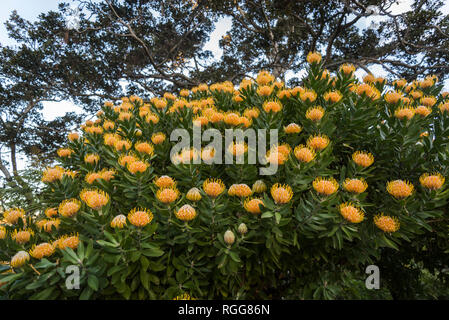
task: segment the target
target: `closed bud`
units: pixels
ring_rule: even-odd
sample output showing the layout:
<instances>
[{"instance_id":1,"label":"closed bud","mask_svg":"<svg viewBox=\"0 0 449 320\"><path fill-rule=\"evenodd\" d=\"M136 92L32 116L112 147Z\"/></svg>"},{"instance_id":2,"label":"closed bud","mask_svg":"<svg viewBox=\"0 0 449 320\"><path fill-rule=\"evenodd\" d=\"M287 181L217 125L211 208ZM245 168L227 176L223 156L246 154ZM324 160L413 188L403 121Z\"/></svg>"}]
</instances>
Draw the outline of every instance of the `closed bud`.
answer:
<instances>
[{"instance_id":1,"label":"closed bud","mask_svg":"<svg viewBox=\"0 0 449 320\"><path fill-rule=\"evenodd\" d=\"M241 223L238 227L238 232L243 235L247 233L248 231L248 229L245 223Z\"/></svg>"},{"instance_id":2,"label":"closed bud","mask_svg":"<svg viewBox=\"0 0 449 320\"><path fill-rule=\"evenodd\" d=\"M224 234L224 240L226 244L231 245L235 242L235 237L234 233L230 230L227 230Z\"/></svg>"}]
</instances>

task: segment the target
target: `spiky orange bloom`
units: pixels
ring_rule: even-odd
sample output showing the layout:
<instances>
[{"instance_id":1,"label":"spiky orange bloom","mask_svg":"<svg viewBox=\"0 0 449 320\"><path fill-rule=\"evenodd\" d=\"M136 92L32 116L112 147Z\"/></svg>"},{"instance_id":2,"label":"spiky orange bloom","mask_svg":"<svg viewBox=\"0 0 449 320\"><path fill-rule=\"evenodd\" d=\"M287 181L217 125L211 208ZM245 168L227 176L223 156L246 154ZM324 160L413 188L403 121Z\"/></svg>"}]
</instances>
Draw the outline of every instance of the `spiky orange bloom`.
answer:
<instances>
[{"instance_id":1,"label":"spiky orange bloom","mask_svg":"<svg viewBox=\"0 0 449 320\"><path fill-rule=\"evenodd\" d=\"M101 179L101 174L96 172L91 172L86 175L85 180L88 184L90 184L94 183L97 179Z\"/></svg>"},{"instance_id":2,"label":"spiky orange bloom","mask_svg":"<svg viewBox=\"0 0 449 320\"><path fill-rule=\"evenodd\" d=\"M318 177L313 181L312 185L316 192L327 196L335 193L339 189L339 185L337 181L333 178L326 178Z\"/></svg>"},{"instance_id":3,"label":"spiky orange bloom","mask_svg":"<svg viewBox=\"0 0 449 320\"><path fill-rule=\"evenodd\" d=\"M57 229L58 229L61 222L62 221L58 218L54 218L52 219L43 219L36 222L36 226L42 231L43 230L48 233L52 231L53 230L53 226Z\"/></svg>"},{"instance_id":4,"label":"spiky orange bloom","mask_svg":"<svg viewBox=\"0 0 449 320\"><path fill-rule=\"evenodd\" d=\"M306 58L307 62L310 64L320 63L322 59L322 57L320 53L316 52L309 52Z\"/></svg>"},{"instance_id":5,"label":"spiky orange bloom","mask_svg":"<svg viewBox=\"0 0 449 320\"><path fill-rule=\"evenodd\" d=\"M45 215L49 218L56 216L58 214L57 209L58 208L47 208L45 211Z\"/></svg>"},{"instance_id":6,"label":"spiky orange bloom","mask_svg":"<svg viewBox=\"0 0 449 320\"><path fill-rule=\"evenodd\" d=\"M150 113L145 117L145 121L148 123L157 124L159 122L159 118L158 115L157 115L153 113Z\"/></svg>"},{"instance_id":7,"label":"spiky orange bloom","mask_svg":"<svg viewBox=\"0 0 449 320\"><path fill-rule=\"evenodd\" d=\"M195 209L191 206L187 204L184 204L179 210L175 212L176 217L181 220L184 221L189 221L193 220L196 216L197 214Z\"/></svg>"},{"instance_id":8,"label":"spiky orange bloom","mask_svg":"<svg viewBox=\"0 0 449 320\"><path fill-rule=\"evenodd\" d=\"M432 111L433 110L429 107L428 107L421 105L416 108L415 109L415 113L421 116L422 117L427 117Z\"/></svg>"},{"instance_id":9,"label":"spiky orange bloom","mask_svg":"<svg viewBox=\"0 0 449 320\"><path fill-rule=\"evenodd\" d=\"M118 228L120 229L126 226L126 216L122 214L115 216L109 225L113 228Z\"/></svg>"},{"instance_id":10,"label":"spiky orange bloom","mask_svg":"<svg viewBox=\"0 0 449 320\"><path fill-rule=\"evenodd\" d=\"M68 135L68 139L73 142L73 141L77 141L79 138L79 134L74 132L73 133L69 133Z\"/></svg>"},{"instance_id":11,"label":"spiky orange bloom","mask_svg":"<svg viewBox=\"0 0 449 320\"><path fill-rule=\"evenodd\" d=\"M57 181L60 181L63 177L64 173L64 169L63 168L59 166L55 166L54 168L46 168L46 169L43 173L42 182L49 183Z\"/></svg>"},{"instance_id":12,"label":"spiky orange bloom","mask_svg":"<svg viewBox=\"0 0 449 320\"><path fill-rule=\"evenodd\" d=\"M124 150L126 151L130 149L132 145L131 141L126 139L127 140L119 140L115 141L114 146L115 150L119 152Z\"/></svg>"},{"instance_id":13,"label":"spiky orange bloom","mask_svg":"<svg viewBox=\"0 0 449 320\"><path fill-rule=\"evenodd\" d=\"M350 75L354 73L355 71L356 70L354 65L353 64L349 64L345 63L346 64L341 65L339 69L341 73L345 74L346 75Z\"/></svg>"},{"instance_id":14,"label":"spiky orange bloom","mask_svg":"<svg viewBox=\"0 0 449 320\"><path fill-rule=\"evenodd\" d=\"M343 183L343 187L346 191L359 194L359 193L363 193L367 189L368 185L364 179L362 178L352 178L354 179L347 178Z\"/></svg>"},{"instance_id":15,"label":"spiky orange bloom","mask_svg":"<svg viewBox=\"0 0 449 320\"><path fill-rule=\"evenodd\" d=\"M168 204L174 202L178 197L180 193L179 192L176 188L177 187L171 186L173 187L162 188L158 190L156 194L156 198L163 203Z\"/></svg>"},{"instance_id":16,"label":"spiky orange bloom","mask_svg":"<svg viewBox=\"0 0 449 320\"><path fill-rule=\"evenodd\" d=\"M5 227L1 225L0 226L0 240L1 240L5 239L7 232Z\"/></svg>"},{"instance_id":17,"label":"spiky orange bloom","mask_svg":"<svg viewBox=\"0 0 449 320\"><path fill-rule=\"evenodd\" d=\"M26 229L22 230L13 230L15 231L11 234L11 238L19 244L24 244L30 241L31 237L35 234L34 233L31 229Z\"/></svg>"},{"instance_id":18,"label":"spiky orange bloom","mask_svg":"<svg viewBox=\"0 0 449 320\"><path fill-rule=\"evenodd\" d=\"M240 115L236 112L227 112L224 116L223 120L226 124L230 125L235 126L239 125L241 121L240 119Z\"/></svg>"},{"instance_id":19,"label":"spiky orange bloom","mask_svg":"<svg viewBox=\"0 0 449 320\"><path fill-rule=\"evenodd\" d=\"M394 104L398 103L400 99L401 99L403 95L401 92L397 91L390 91L385 94L384 98L387 103Z\"/></svg>"},{"instance_id":20,"label":"spiky orange bloom","mask_svg":"<svg viewBox=\"0 0 449 320\"><path fill-rule=\"evenodd\" d=\"M16 224L20 218L25 224L25 210L21 208L11 208L3 213L4 219L10 224Z\"/></svg>"},{"instance_id":21,"label":"spiky orange bloom","mask_svg":"<svg viewBox=\"0 0 449 320\"><path fill-rule=\"evenodd\" d=\"M366 95L368 97L372 100L376 100L376 99L380 98L380 93L378 89L373 86L366 83L364 83L357 86L356 93L360 96Z\"/></svg>"},{"instance_id":22,"label":"spiky orange bloom","mask_svg":"<svg viewBox=\"0 0 449 320\"><path fill-rule=\"evenodd\" d=\"M388 192L389 193L396 198L400 199L408 197L413 193L414 189L414 187L410 182L401 180L396 180L388 182L386 187Z\"/></svg>"},{"instance_id":23,"label":"spiky orange bloom","mask_svg":"<svg viewBox=\"0 0 449 320\"><path fill-rule=\"evenodd\" d=\"M305 90L300 93L300 99L305 102L306 101L313 102L316 100L317 96L316 92L314 90L304 89Z\"/></svg>"},{"instance_id":24,"label":"spiky orange bloom","mask_svg":"<svg viewBox=\"0 0 449 320\"><path fill-rule=\"evenodd\" d=\"M127 165L127 168L130 173L135 174L139 172L140 173L142 173L146 171L149 166L149 164L144 161L137 160L137 161L132 162Z\"/></svg>"},{"instance_id":25,"label":"spiky orange bloom","mask_svg":"<svg viewBox=\"0 0 449 320\"><path fill-rule=\"evenodd\" d=\"M139 153L144 153L148 155L152 156L154 152L154 148L153 145L147 142L137 142L134 147L136 151L141 152Z\"/></svg>"},{"instance_id":26,"label":"spiky orange bloom","mask_svg":"<svg viewBox=\"0 0 449 320\"><path fill-rule=\"evenodd\" d=\"M394 114L396 118L401 119L405 119L406 117L409 121L413 117L415 113L415 109L411 107L400 107L396 109Z\"/></svg>"},{"instance_id":27,"label":"spiky orange bloom","mask_svg":"<svg viewBox=\"0 0 449 320\"><path fill-rule=\"evenodd\" d=\"M261 96L269 96L273 92L273 88L272 86L264 85L263 86L259 86L257 90L257 94Z\"/></svg>"},{"instance_id":28,"label":"spiky orange bloom","mask_svg":"<svg viewBox=\"0 0 449 320\"><path fill-rule=\"evenodd\" d=\"M104 143L105 145L110 146L114 146L115 144L119 139L119 138L116 134L112 133L108 133L103 136Z\"/></svg>"},{"instance_id":29,"label":"spiky orange bloom","mask_svg":"<svg viewBox=\"0 0 449 320\"><path fill-rule=\"evenodd\" d=\"M86 189L82 190L79 196L80 196L81 200L85 202L89 207L95 210L99 210L109 202L109 195L103 191L101 190L91 190Z\"/></svg>"},{"instance_id":30,"label":"spiky orange bloom","mask_svg":"<svg viewBox=\"0 0 449 320\"><path fill-rule=\"evenodd\" d=\"M104 181L109 181L115 177L116 171L113 169L109 169L109 170L105 168L100 171L101 179L106 180Z\"/></svg>"},{"instance_id":31,"label":"spiky orange bloom","mask_svg":"<svg viewBox=\"0 0 449 320\"><path fill-rule=\"evenodd\" d=\"M291 96L291 91L287 89L283 89L278 92L277 97L281 99L286 98L290 98Z\"/></svg>"},{"instance_id":32,"label":"spiky orange bloom","mask_svg":"<svg viewBox=\"0 0 449 320\"><path fill-rule=\"evenodd\" d=\"M152 220L153 216L152 212L148 209L141 209L135 208L130 211L128 215L128 219L132 225L136 226L137 227L144 227L149 224Z\"/></svg>"},{"instance_id":33,"label":"spiky orange bloom","mask_svg":"<svg viewBox=\"0 0 449 320\"><path fill-rule=\"evenodd\" d=\"M345 203L342 203L339 207L340 212L343 217L347 220L353 223L359 223L363 221L364 217L364 215L363 211L349 202Z\"/></svg>"},{"instance_id":34,"label":"spiky orange bloom","mask_svg":"<svg viewBox=\"0 0 449 320\"><path fill-rule=\"evenodd\" d=\"M264 206L263 200L259 198L247 198L244 203L244 207L246 211L251 213L255 215L257 215L261 213L261 209L260 209L259 205Z\"/></svg>"},{"instance_id":35,"label":"spiky orange bloom","mask_svg":"<svg viewBox=\"0 0 449 320\"><path fill-rule=\"evenodd\" d=\"M282 104L280 101L276 100L271 100L273 101L265 101L262 107L263 107L264 111L268 113L268 112L272 111L270 112L276 113L282 110Z\"/></svg>"},{"instance_id":36,"label":"spiky orange bloom","mask_svg":"<svg viewBox=\"0 0 449 320\"><path fill-rule=\"evenodd\" d=\"M363 81L366 83L371 83L375 82L376 79L374 75L370 73L368 74L363 77Z\"/></svg>"},{"instance_id":37,"label":"spiky orange bloom","mask_svg":"<svg viewBox=\"0 0 449 320\"><path fill-rule=\"evenodd\" d=\"M228 194L231 196L236 196L241 198L250 196L252 194L252 190L251 189L248 185L244 184L234 184L232 185L231 185L228 191Z\"/></svg>"},{"instance_id":38,"label":"spiky orange bloom","mask_svg":"<svg viewBox=\"0 0 449 320\"><path fill-rule=\"evenodd\" d=\"M266 85L269 83L274 81L275 79L275 77L268 72L264 70L261 70L258 74L256 80L257 84L262 85Z\"/></svg>"},{"instance_id":39,"label":"spiky orange bloom","mask_svg":"<svg viewBox=\"0 0 449 320\"><path fill-rule=\"evenodd\" d=\"M133 115L131 114L133 113L127 112L120 112L119 115L118 119L121 121L127 121L131 119Z\"/></svg>"},{"instance_id":40,"label":"spiky orange bloom","mask_svg":"<svg viewBox=\"0 0 449 320\"><path fill-rule=\"evenodd\" d=\"M352 154L352 158L355 163L360 166L365 167L369 167L374 162L374 158L372 154L368 152L361 151L357 151Z\"/></svg>"},{"instance_id":41,"label":"spiky orange bloom","mask_svg":"<svg viewBox=\"0 0 449 320\"><path fill-rule=\"evenodd\" d=\"M52 244L45 242L35 246L37 245L33 245L33 246L29 252L32 257L38 259L42 259L43 257L47 257L51 256L54 252L54 248Z\"/></svg>"},{"instance_id":42,"label":"spiky orange bloom","mask_svg":"<svg viewBox=\"0 0 449 320\"><path fill-rule=\"evenodd\" d=\"M59 205L58 210L59 214L65 217L73 217L79 210L81 206L81 202L79 200L75 199L66 199Z\"/></svg>"},{"instance_id":43,"label":"spiky orange bloom","mask_svg":"<svg viewBox=\"0 0 449 320\"><path fill-rule=\"evenodd\" d=\"M435 97L431 96L425 96L421 98L420 101L421 104L426 106L431 107L436 104L437 100Z\"/></svg>"},{"instance_id":44,"label":"spiky orange bloom","mask_svg":"<svg viewBox=\"0 0 449 320\"><path fill-rule=\"evenodd\" d=\"M328 145L330 141L328 137L326 135L322 135L320 134L318 135L310 136L307 141L307 145L312 148L316 151L318 150L319 151L325 149Z\"/></svg>"},{"instance_id":45,"label":"spiky orange bloom","mask_svg":"<svg viewBox=\"0 0 449 320\"><path fill-rule=\"evenodd\" d=\"M100 156L97 154L86 154L84 158L84 162L89 164L98 163L99 159L100 161Z\"/></svg>"},{"instance_id":46,"label":"spiky orange bloom","mask_svg":"<svg viewBox=\"0 0 449 320\"><path fill-rule=\"evenodd\" d=\"M203 189L205 193L209 196L214 198L220 195L225 190L225 186L221 179L215 179L209 178L204 181L203 185Z\"/></svg>"},{"instance_id":47,"label":"spiky orange bloom","mask_svg":"<svg viewBox=\"0 0 449 320\"><path fill-rule=\"evenodd\" d=\"M286 184L280 185L282 184L276 183L270 188L271 195L276 204L284 204L288 203L291 199L293 195L293 192L290 186Z\"/></svg>"},{"instance_id":48,"label":"spiky orange bloom","mask_svg":"<svg viewBox=\"0 0 449 320\"><path fill-rule=\"evenodd\" d=\"M323 97L324 97L325 100L329 102L330 101L331 103L335 103L339 102L342 98L342 94L338 91L328 91L330 92L326 92Z\"/></svg>"},{"instance_id":49,"label":"spiky orange bloom","mask_svg":"<svg viewBox=\"0 0 449 320\"><path fill-rule=\"evenodd\" d=\"M160 109L164 109L167 105L167 101L164 99L152 98L150 101L154 104L155 108Z\"/></svg>"},{"instance_id":50,"label":"spiky orange bloom","mask_svg":"<svg viewBox=\"0 0 449 320\"><path fill-rule=\"evenodd\" d=\"M139 161L138 160L134 155L130 154L126 155L121 155L118 160L118 163L122 166L126 166L135 161Z\"/></svg>"},{"instance_id":51,"label":"spiky orange bloom","mask_svg":"<svg viewBox=\"0 0 449 320\"><path fill-rule=\"evenodd\" d=\"M164 142L166 138L166 135L164 133L160 132L156 133L154 133L151 138L151 141L155 144L160 144Z\"/></svg>"},{"instance_id":52,"label":"spiky orange bloom","mask_svg":"<svg viewBox=\"0 0 449 320\"><path fill-rule=\"evenodd\" d=\"M395 217L384 215L382 212L380 215L376 215L374 218L374 222L377 227L383 231L386 232L390 233L395 232L400 229L400 224L399 220Z\"/></svg>"},{"instance_id":53,"label":"spiky orange bloom","mask_svg":"<svg viewBox=\"0 0 449 320\"><path fill-rule=\"evenodd\" d=\"M324 115L325 111L321 106L310 107L306 112L306 118L312 121L317 121L321 120Z\"/></svg>"},{"instance_id":54,"label":"spiky orange bloom","mask_svg":"<svg viewBox=\"0 0 449 320\"><path fill-rule=\"evenodd\" d=\"M255 193L262 193L266 191L267 189L267 187L263 180L259 180L255 181L252 187L252 191Z\"/></svg>"},{"instance_id":55,"label":"spiky orange bloom","mask_svg":"<svg viewBox=\"0 0 449 320\"><path fill-rule=\"evenodd\" d=\"M181 97L188 97L190 95L190 91L187 89L183 89L179 91L181 92L179 93Z\"/></svg>"},{"instance_id":56,"label":"spiky orange bloom","mask_svg":"<svg viewBox=\"0 0 449 320\"><path fill-rule=\"evenodd\" d=\"M175 186L176 184L175 180L172 178L166 175L164 175L160 177L155 179L154 182L158 188L165 188Z\"/></svg>"},{"instance_id":57,"label":"spiky orange bloom","mask_svg":"<svg viewBox=\"0 0 449 320\"><path fill-rule=\"evenodd\" d=\"M22 266L28 261L30 260L30 258L29 254L25 251L18 251L12 258L10 264L10 266L14 268L18 268Z\"/></svg>"},{"instance_id":58,"label":"spiky orange bloom","mask_svg":"<svg viewBox=\"0 0 449 320\"><path fill-rule=\"evenodd\" d=\"M78 246L80 241L79 236L77 233L76 235L67 236L69 235L64 235L57 239L53 244L54 247L58 247L59 249L63 250L66 248L70 248L73 250L75 250Z\"/></svg>"},{"instance_id":59,"label":"spiky orange bloom","mask_svg":"<svg viewBox=\"0 0 449 320\"><path fill-rule=\"evenodd\" d=\"M441 113L448 112L449 114L449 102L445 102L447 103L441 103L438 107Z\"/></svg>"},{"instance_id":60,"label":"spiky orange bloom","mask_svg":"<svg viewBox=\"0 0 449 320\"><path fill-rule=\"evenodd\" d=\"M423 92L418 90L411 90L413 91L409 92L409 95L413 97L413 99L416 99L414 100L421 98L423 96Z\"/></svg>"},{"instance_id":61,"label":"spiky orange bloom","mask_svg":"<svg viewBox=\"0 0 449 320\"><path fill-rule=\"evenodd\" d=\"M294 154L297 159L302 162L307 162L305 163L312 161L315 157L316 156L315 151L311 148L301 144L301 145L296 146L294 150Z\"/></svg>"},{"instance_id":62,"label":"spiky orange bloom","mask_svg":"<svg viewBox=\"0 0 449 320\"><path fill-rule=\"evenodd\" d=\"M244 116L248 118L258 118L260 113L259 109L257 108L246 108L244 112Z\"/></svg>"},{"instance_id":63,"label":"spiky orange bloom","mask_svg":"<svg viewBox=\"0 0 449 320\"><path fill-rule=\"evenodd\" d=\"M229 153L233 154L235 156L240 156L244 154L248 151L248 145L245 143L240 142L236 143L232 142L233 143L230 143L227 149Z\"/></svg>"},{"instance_id":64,"label":"spiky orange bloom","mask_svg":"<svg viewBox=\"0 0 449 320\"><path fill-rule=\"evenodd\" d=\"M424 173L424 174L420 176L419 180L422 186L428 189L435 190L440 189L443 185L445 181L445 178L439 173Z\"/></svg>"},{"instance_id":65,"label":"spiky orange bloom","mask_svg":"<svg viewBox=\"0 0 449 320\"><path fill-rule=\"evenodd\" d=\"M301 132L302 131L302 127L295 123L290 123L288 126L284 127L284 132L287 134L296 134Z\"/></svg>"},{"instance_id":66,"label":"spiky orange bloom","mask_svg":"<svg viewBox=\"0 0 449 320\"><path fill-rule=\"evenodd\" d=\"M66 157L70 158L71 155L74 151L72 149L66 148L61 148L57 150L57 153L59 157L64 158Z\"/></svg>"},{"instance_id":67,"label":"spiky orange bloom","mask_svg":"<svg viewBox=\"0 0 449 320\"><path fill-rule=\"evenodd\" d=\"M195 187L193 187L187 192L186 197L187 199L191 201L196 201L194 202L201 200L202 197L199 189Z\"/></svg>"}]
</instances>

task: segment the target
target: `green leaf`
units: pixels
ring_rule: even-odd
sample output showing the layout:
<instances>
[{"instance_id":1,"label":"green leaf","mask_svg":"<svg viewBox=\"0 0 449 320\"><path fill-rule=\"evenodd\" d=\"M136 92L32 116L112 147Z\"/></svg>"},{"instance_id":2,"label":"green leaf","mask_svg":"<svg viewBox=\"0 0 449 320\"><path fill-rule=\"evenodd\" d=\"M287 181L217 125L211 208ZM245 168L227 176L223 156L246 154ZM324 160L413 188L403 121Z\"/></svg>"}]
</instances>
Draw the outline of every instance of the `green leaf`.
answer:
<instances>
[{"instance_id":1,"label":"green leaf","mask_svg":"<svg viewBox=\"0 0 449 320\"><path fill-rule=\"evenodd\" d=\"M88 284L91 289L95 291L98 291L99 286L99 282L97 277L95 275L91 274L89 274L88 279Z\"/></svg>"}]
</instances>

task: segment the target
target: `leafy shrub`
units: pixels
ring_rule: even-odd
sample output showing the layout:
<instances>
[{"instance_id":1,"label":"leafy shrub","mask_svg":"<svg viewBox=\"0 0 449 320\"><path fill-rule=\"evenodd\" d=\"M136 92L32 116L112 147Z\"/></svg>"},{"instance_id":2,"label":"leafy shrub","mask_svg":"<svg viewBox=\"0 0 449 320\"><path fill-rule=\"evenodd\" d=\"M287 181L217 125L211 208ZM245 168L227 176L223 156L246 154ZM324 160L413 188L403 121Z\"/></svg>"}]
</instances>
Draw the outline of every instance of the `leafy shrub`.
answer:
<instances>
[{"instance_id":1,"label":"leafy shrub","mask_svg":"<svg viewBox=\"0 0 449 320\"><path fill-rule=\"evenodd\" d=\"M403 78L392 82L368 74L361 83L355 78L353 65L344 65L333 75L322 69L320 54L308 55L309 66L302 87L287 88L266 71L260 72L255 80L244 79L236 91L232 83L202 84L189 90L181 90L178 97L170 93L147 101L135 96L123 98L120 104L106 102L93 121L87 121L82 127L83 134L69 134L67 146L58 151L60 165L45 169L42 180L45 184L41 200L46 206L35 213L12 207L4 212L4 223L0 231L1 289L7 298L60 299L67 298L136 299L211 298L222 299L287 298L389 298L389 292L364 289L365 267L379 260L384 246L400 253L401 245L425 237L437 227L443 228L442 239L447 235L447 207L449 192L444 178L448 173L449 113L448 93L440 93L442 87L434 75L409 83ZM266 161L280 166L274 175L260 175L259 168L268 166L262 159L250 165L248 145L236 142L223 150L244 155L244 164L194 163L193 159L207 160L215 155L203 140L201 149L185 149L170 158L170 152L177 142L169 139L174 129L187 129L192 138L195 126L219 129L225 141L225 129L279 129L279 144L267 146ZM79 290L66 288L67 268L74 265L80 269Z\"/></svg>"}]
</instances>

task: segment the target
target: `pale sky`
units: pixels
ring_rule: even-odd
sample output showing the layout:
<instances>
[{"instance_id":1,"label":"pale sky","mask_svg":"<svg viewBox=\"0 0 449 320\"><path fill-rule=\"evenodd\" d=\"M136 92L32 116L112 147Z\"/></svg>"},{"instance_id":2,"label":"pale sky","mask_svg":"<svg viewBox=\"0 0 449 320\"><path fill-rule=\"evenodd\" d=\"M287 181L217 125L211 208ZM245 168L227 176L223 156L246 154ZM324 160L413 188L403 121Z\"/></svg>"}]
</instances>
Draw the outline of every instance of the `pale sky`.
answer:
<instances>
[{"instance_id":1,"label":"pale sky","mask_svg":"<svg viewBox=\"0 0 449 320\"><path fill-rule=\"evenodd\" d=\"M17 10L18 14L28 20L34 21L40 13L52 10L56 10L59 2L70 2L68 1L46 0L0 0L0 43L3 45L14 45L13 41L8 39L4 25L13 10ZM218 42L222 37L231 27L231 19L225 18L219 20L214 31L212 33L210 39L204 47L213 52L215 59L219 59L222 55L222 51L219 47ZM69 101L63 101L61 102L44 102L43 114L45 119L50 120L63 115L67 112L74 111L80 113L81 109ZM410 10L410 5L414 0L399 0L397 5L395 5L391 8L392 14L398 14ZM357 23L358 27L362 30L368 27L372 21L380 20L382 18L363 18ZM371 67L374 74L378 76L385 76L388 74L381 66ZM449 2L448 0L443 9L444 14L449 14ZM356 76L361 77L366 73L362 70L357 70ZM296 75L289 71L286 76L287 80ZM27 162L19 161L19 165L20 169L24 168ZM449 88L449 80L445 82L445 88ZM295 76L303 76L300 73Z\"/></svg>"}]
</instances>

